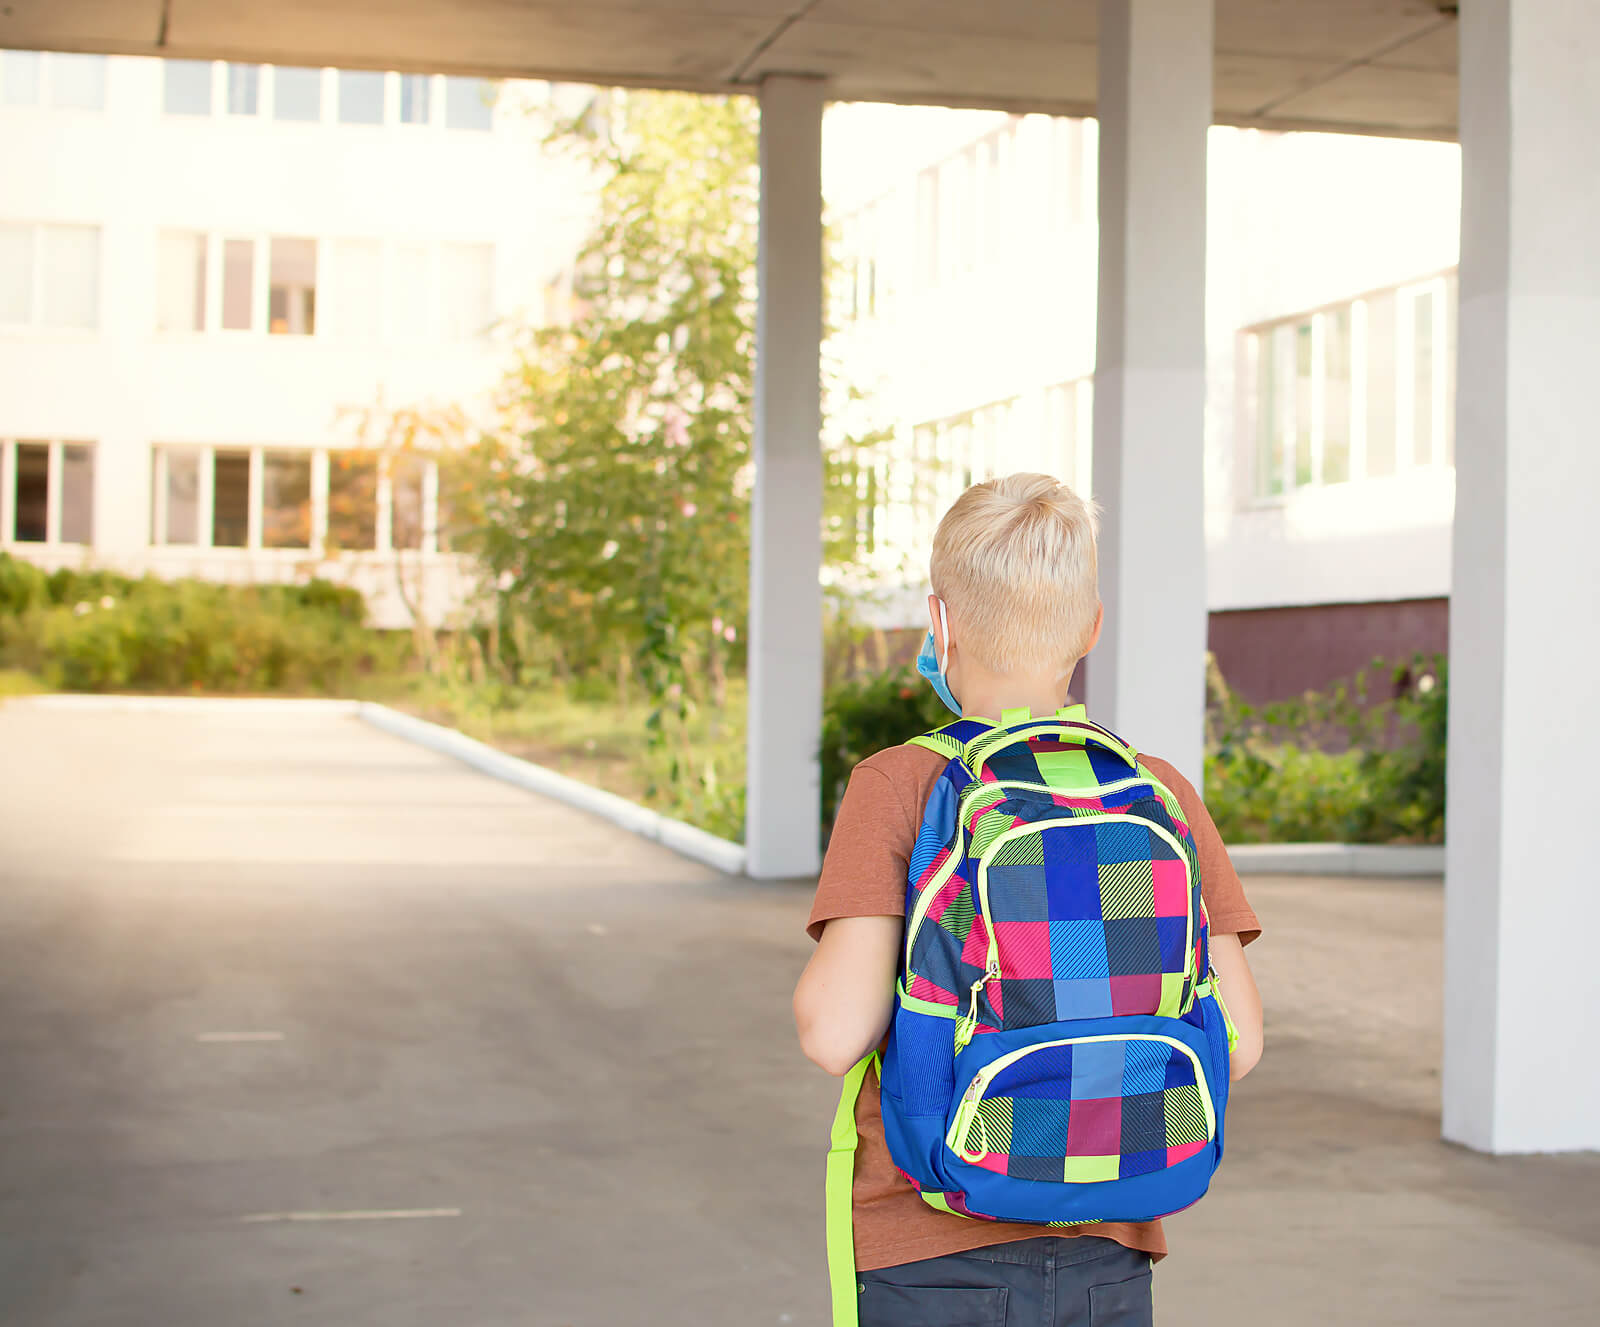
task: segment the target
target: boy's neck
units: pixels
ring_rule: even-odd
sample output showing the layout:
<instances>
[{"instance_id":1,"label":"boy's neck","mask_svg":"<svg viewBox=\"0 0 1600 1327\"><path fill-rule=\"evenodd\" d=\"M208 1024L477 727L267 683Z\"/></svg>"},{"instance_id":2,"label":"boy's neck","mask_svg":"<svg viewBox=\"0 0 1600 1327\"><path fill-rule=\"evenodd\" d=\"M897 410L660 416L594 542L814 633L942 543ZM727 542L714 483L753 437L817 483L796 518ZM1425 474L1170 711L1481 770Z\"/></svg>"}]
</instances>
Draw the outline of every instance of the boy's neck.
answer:
<instances>
[{"instance_id":1,"label":"boy's neck","mask_svg":"<svg viewBox=\"0 0 1600 1327\"><path fill-rule=\"evenodd\" d=\"M1075 666L1062 676L987 673L965 679L960 700L964 715L998 721L1003 711L1008 709L1025 708L1035 717L1051 716L1066 703Z\"/></svg>"}]
</instances>

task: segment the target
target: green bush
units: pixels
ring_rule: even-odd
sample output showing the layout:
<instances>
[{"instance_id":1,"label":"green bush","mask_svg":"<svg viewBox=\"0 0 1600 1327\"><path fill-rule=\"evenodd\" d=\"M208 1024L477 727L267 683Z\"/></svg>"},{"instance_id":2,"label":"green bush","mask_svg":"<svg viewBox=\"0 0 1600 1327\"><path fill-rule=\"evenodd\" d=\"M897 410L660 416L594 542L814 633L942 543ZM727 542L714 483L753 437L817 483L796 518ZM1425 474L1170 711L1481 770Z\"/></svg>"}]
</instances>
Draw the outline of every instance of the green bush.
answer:
<instances>
[{"instance_id":1,"label":"green bush","mask_svg":"<svg viewBox=\"0 0 1600 1327\"><path fill-rule=\"evenodd\" d=\"M332 691L344 689L357 676L406 663L409 641L362 627L365 608L359 592L316 579L301 585L236 586L189 580L130 579L108 572L64 570L47 576L0 554L0 665L26 670L58 688L87 691L133 689L225 692Z\"/></svg>"},{"instance_id":2,"label":"green bush","mask_svg":"<svg viewBox=\"0 0 1600 1327\"><path fill-rule=\"evenodd\" d=\"M48 578L44 572L30 563L0 551L0 618L21 614L34 605L49 602Z\"/></svg>"},{"instance_id":3,"label":"green bush","mask_svg":"<svg viewBox=\"0 0 1600 1327\"><path fill-rule=\"evenodd\" d=\"M904 667L835 684L825 695L820 751L823 828L830 828L850 773L857 762L880 750L898 744L951 720L951 716L927 683L912 668Z\"/></svg>"},{"instance_id":4,"label":"green bush","mask_svg":"<svg viewBox=\"0 0 1600 1327\"><path fill-rule=\"evenodd\" d=\"M1205 782L1206 803L1225 840L1232 842L1438 843L1443 841L1449 667L1443 655L1420 655L1396 664L1379 660L1349 679L1291 701L1252 707L1236 699L1212 664Z\"/></svg>"}]
</instances>

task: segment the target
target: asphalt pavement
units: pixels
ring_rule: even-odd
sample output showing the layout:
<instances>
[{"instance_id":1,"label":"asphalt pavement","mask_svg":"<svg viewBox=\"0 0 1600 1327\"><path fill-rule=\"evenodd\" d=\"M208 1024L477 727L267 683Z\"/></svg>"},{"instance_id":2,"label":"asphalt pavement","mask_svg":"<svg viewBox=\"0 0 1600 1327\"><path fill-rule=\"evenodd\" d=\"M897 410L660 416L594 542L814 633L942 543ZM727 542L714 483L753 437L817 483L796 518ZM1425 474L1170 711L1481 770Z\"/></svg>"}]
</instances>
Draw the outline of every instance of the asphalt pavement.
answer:
<instances>
[{"instance_id":1,"label":"asphalt pavement","mask_svg":"<svg viewBox=\"0 0 1600 1327\"><path fill-rule=\"evenodd\" d=\"M793 1045L788 995L810 945L802 931L810 884L733 881L599 821L325 710L244 705L157 713L10 704L0 707L0 1323L8 1327L422 1327L824 1324L826 1320L820 1180L834 1087ZM1156 1272L1158 1320L1195 1327L1249 1324L1594 1324L1600 1315L1600 1156L1489 1158L1438 1141L1440 891L1439 883L1268 878L1247 882L1268 934L1251 952L1268 1004L1268 1053L1230 1104L1229 1155L1209 1198L1169 1224L1173 1254Z\"/></svg>"}]
</instances>

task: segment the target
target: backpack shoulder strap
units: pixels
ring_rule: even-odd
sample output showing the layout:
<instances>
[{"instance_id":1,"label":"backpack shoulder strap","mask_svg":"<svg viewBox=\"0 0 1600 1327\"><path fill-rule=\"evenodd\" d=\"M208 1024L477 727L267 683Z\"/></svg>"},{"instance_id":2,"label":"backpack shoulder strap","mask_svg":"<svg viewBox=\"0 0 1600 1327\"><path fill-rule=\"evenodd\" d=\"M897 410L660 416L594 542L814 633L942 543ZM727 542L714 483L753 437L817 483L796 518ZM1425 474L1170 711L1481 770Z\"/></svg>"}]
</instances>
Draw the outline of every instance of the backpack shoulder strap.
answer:
<instances>
[{"instance_id":1,"label":"backpack shoulder strap","mask_svg":"<svg viewBox=\"0 0 1600 1327\"><path fill-rule=\"evenodd\" d=\"M987 720L975 718L963 718L921 735L911 738L908 744L923 747L939 754L949 760L962 759L969 745L979 737L993 729L994 725Z\"/></svg>"}]
</instances>

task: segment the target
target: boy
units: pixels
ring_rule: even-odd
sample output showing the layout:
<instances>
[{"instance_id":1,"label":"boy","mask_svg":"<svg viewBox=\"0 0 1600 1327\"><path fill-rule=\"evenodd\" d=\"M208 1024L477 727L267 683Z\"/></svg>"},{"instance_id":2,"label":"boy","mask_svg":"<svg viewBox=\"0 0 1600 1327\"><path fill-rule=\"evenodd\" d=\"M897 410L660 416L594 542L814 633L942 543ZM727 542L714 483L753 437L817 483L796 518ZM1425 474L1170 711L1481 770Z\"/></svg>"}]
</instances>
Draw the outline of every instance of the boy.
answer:
<instances>
[{"instance_id":1,"label":"boy","mask_svg":"<svg viewBox=\"0 0 1600 1327\"><path fill-rule=\"evenodd\" d=\"M1167 1253L1161 1221L1057 1228L967 1219L928 1207L894 1166L886 1146L876 1079L868 1073L857 1101L853 1222L861 1327L1029 1322L1120 1327L1151 1323L1150 1264ZM1075 665L1098 641L1103 612L1097 593L1096 518L1093 507L1050 476L1018 474L968 488L937 527L931 558L930 637L937 672L924 672L949 707L966 716L993 716L1017 706L1048 716L1064 704ZM839 810L807 929L819 943L794 992L794 1009L802 1050L820 1067L841 1076L883 1041L891 1019L904 927L908 864L926 802L946 765L943 756L904 744L878 753L855 767ZM1254 1067L1262 1051L1261 1003L1242 948L1261 932L1214 824L1194 788L1167 762L1141 755L1142 763L1177 797L1194 838L1210 927L1210 953L1239 1033L1229 1072L1235 1081Z\"/></svg>"}]
</instances>

